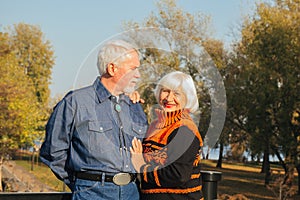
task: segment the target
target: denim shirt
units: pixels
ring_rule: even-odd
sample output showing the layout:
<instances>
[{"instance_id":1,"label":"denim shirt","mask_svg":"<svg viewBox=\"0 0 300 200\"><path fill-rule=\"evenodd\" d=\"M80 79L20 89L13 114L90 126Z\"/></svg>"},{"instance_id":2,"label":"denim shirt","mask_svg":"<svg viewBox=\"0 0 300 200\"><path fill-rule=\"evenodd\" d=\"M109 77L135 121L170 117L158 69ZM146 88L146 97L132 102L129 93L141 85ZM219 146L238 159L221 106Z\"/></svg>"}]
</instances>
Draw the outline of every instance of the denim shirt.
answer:
<instances>
[{"instance_id":1,"label":"denim shirt","mask_svg":"<svg viewBox=\"0 0 300 200\"><path fill-rule=\"evenodd\" d=\"M113 97L107 89L102 84L99 76L93 85L70 92L55 106L46 127L46 138L42 145L40 152L40 157L43 162L48 165L57 177L67 183L73 173L79 171L115 173L122 172L135 172L134 168L131 163L129 148L133 137L142 139L146 132L148 124L146 116L140 104L133 104L128 97L120 94L119 103L121 110L119 113L115 108L116 102L114 102Z\"/></svg>"}]
</instances>

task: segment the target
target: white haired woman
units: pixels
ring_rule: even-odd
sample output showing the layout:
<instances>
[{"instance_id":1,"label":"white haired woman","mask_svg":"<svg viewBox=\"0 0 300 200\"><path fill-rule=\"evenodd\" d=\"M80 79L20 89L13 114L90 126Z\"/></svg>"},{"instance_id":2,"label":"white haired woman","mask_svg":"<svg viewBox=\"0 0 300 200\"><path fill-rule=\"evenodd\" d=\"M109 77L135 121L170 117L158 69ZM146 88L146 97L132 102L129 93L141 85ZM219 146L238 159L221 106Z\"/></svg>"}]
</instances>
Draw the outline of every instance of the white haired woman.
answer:
<instances>
[{"instance_id":1,"label":"white haired woman","mask_svg":"<svg viewBox=\"0 0 300 200\"><path fill-rule=\"evenodd\" d=\"M191 76L181 72L175 71L164 76L158 83L155 89L155 96L160 106L156 111L157 119L152 122L142 143L139 139L133 139L131 151L133 164L137 171L141 173L141 200L156 199L162 199L166 200L171 199L187 199L196 200L203 199L200 172L200 151L202 144L202 139L196 125L191 118L190 114L198 109L198 101L195 87Z\"/></svg>"}]
</instances>

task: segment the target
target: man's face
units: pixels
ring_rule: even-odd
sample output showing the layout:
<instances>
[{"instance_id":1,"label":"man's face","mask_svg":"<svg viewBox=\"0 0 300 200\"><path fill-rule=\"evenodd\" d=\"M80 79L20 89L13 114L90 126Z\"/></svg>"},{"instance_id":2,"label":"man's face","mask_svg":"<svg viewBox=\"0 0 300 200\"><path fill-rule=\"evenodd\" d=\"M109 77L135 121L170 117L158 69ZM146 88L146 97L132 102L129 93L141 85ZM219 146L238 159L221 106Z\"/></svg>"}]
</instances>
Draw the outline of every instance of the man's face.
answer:
<instances>
[{"instance_id":1,"label":"man's face","mask_svg":"<svg viewBox=\"0 0 300 200\"><path fill-rule=\"evenodd\" d=\"M121 60L119 62L117 66L118 70L115 77L117 81L116 88L116 90L122 92L120 93L125 93L129 94L133 92L135 89L136 83L139 81L140 75L138 68L139 68L140 64L138 53L136 51L132 50Z\"/></svg>"}]
</instances>

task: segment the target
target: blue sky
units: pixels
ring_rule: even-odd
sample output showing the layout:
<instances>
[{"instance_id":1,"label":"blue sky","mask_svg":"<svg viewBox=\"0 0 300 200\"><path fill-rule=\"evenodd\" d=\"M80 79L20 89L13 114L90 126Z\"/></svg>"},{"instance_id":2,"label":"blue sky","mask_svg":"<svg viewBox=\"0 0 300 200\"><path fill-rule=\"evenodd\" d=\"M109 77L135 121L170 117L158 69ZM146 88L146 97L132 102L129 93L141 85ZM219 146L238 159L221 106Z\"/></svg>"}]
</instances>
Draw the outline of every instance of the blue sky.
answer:
<instances>
[{"instance_id":1,"label":"blue sky","mask_svg":"<svg viewBox=\"0 0 300 200\"><path fill-rule=\"evenodd\" d=\"M52 72L51 96L61 96L74 87L74 81L79 68L91 51L101 42L121 32L122 22L129 21L142 22L152 12L156 12L156 0L74 0L0 0L0 31L4 31L4 28L21 22L40 26L42 32L44 33L45 39L50 41L55 52L55 65ZM214 37L223 41L228 45L232 40L231 33L233 28L235 30L242 21L242 17L253 12L255 8L255 0L178 0L177 5L189 13L194 14L199 12L211 16L212 23L211 23L214 33ZM89 78L91 84L97 75L93 72L93 77ZM95 71L96 73L96 66L94 66Z\"/></svg>"}]
</instances>

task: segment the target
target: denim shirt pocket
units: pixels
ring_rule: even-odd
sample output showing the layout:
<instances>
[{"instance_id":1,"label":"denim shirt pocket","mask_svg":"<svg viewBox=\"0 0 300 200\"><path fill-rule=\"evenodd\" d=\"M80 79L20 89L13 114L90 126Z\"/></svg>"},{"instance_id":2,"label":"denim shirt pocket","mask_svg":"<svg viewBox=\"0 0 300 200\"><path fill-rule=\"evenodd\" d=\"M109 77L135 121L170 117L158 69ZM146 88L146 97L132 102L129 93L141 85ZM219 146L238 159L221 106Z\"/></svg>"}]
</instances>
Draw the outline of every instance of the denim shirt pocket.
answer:
<instances>
[{"instance_id":1,"label":"denim shirt pocket","mask_svg":"<svg viewBox=\"0 0 300 200\"><path fill-rule=\"evenodd\" d=\"M89 121L88 124L89 136L90 134L89 141L90 149L96 154L110 151L115 148L113 147L116 145L116 141L117 137L114 133L113 129L113 125L111 121Z\"/></svg>"},{"instance_id":2,"label":"denim shirt pocket","mask_svg":"<svg viewBox=\"0 0 300 200\"><path fill-rule=\"evenodd\" d=\"M133 123L132 126L132 130L133 132L135 137L140 138L144 138L145 135L147 130L147 125L142 125L135 123Z\"/></svg>"},{"instance_id":3,"label":"denim shirt pocket","mask_svg":"<svg viewBox=\"0 0 300 200\"><path fill-rule=\"evenodd\" d=\"M104 133L113 129L113 125L112 125L111 121L89 121L88 126L89 131L100 132L100 133Z\"/></svg>"}]
</instances>

